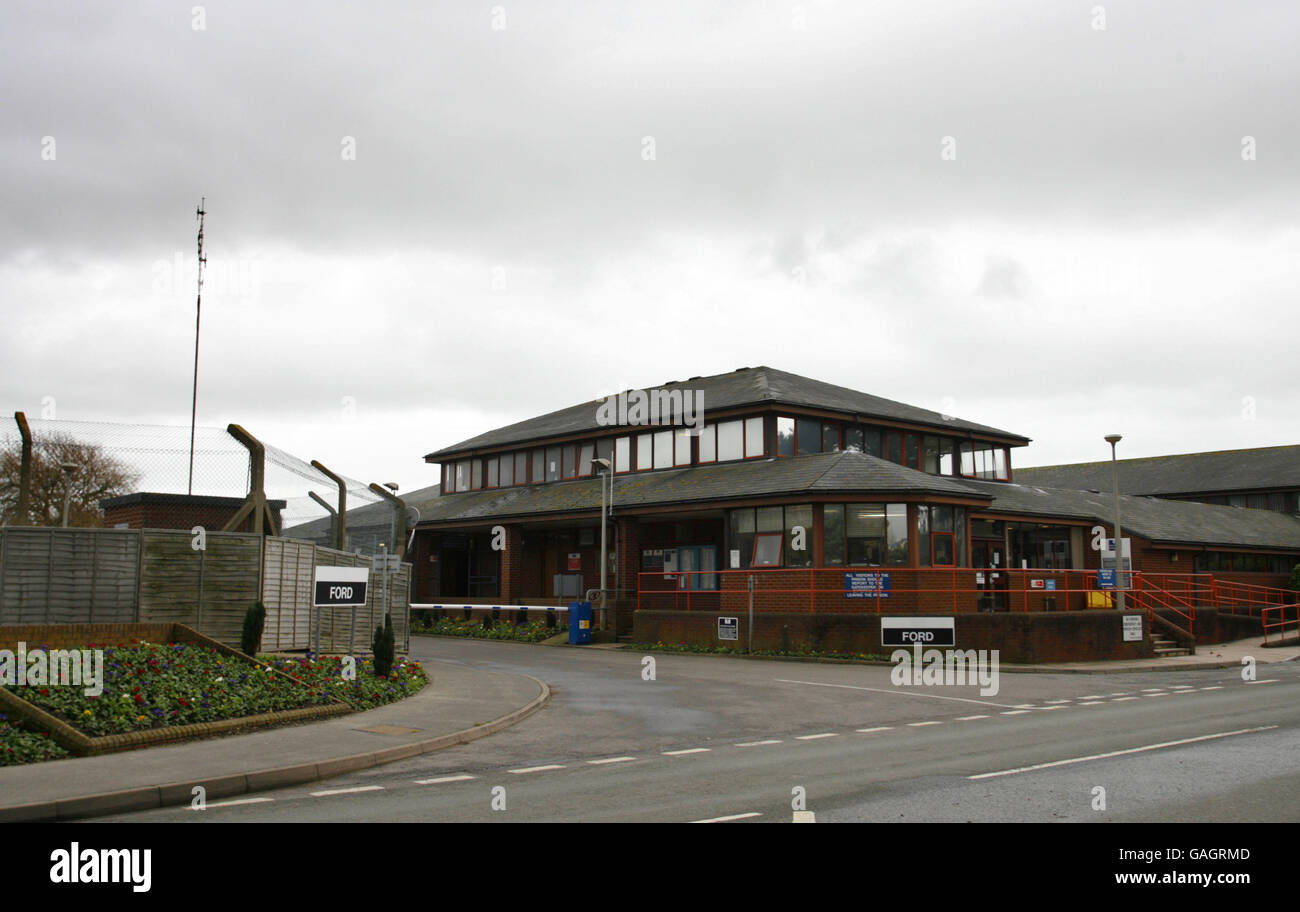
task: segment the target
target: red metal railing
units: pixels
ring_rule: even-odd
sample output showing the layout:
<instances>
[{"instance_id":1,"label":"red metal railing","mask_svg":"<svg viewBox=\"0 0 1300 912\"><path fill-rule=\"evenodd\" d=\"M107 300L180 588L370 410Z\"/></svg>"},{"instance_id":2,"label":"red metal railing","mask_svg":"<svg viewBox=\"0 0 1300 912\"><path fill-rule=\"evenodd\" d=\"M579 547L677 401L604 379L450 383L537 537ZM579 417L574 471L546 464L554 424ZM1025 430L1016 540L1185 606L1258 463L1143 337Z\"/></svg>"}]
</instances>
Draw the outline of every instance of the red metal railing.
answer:
<instances>
[{"instance_id":1,"label":"red metal railing","mask_svg":"<svg viewBox=\"0 0 1300 912\"><path fill-rule=\"evenodd\" d=\"M1300 593L1290 590L1226 580L1220 580L1215 582L1216 596L1213 602L1223 611L1234 614L1245 614L1252 617L1260 616L1265 608L1276 606L1288 606L1300 601Z\"/></svg>"},{"instance_id":2,"label":"red metal railing","mask_svg":"<svg viewBox=\"0 0 1300 912\"><path fill-rule=\"evenodd\" d=\"M1261 621L1265 637L1265 645L1269 643L1270 635L1276 632L1280 638L1285 639L1287 626L1296 626L1296 635L1300 636L1300 604L1293 604L1286 605L1273 605L1265 607L1261 610Z\"/></svg>"},{"instance_id":3,"label":"red metal railing","mask_svg":"<svg viewBox=\"0 0 1300 912\"><path fill-rule=\"evenodd\" d=\"M746 570L648 571L638 574L637 608L657 607L678 610L740 610L748 601L748 578L753 577L756 610L776 610L905 612L950 611L958 613L981 610L1028 611L1070 610L1114 605L1113 590L1099 587L1097 570L1062 570L986 568L820 567L816 568L754 568ZM1192 640L1197 606L1220 603L1222 589L1211 574L1167 574L1131 571L1126 595L1132 608L1147 613L1149 630L1157 616ZM1247 597L1237 592L1233 604L1239 604Z\"/></svg>"}]
</instances>

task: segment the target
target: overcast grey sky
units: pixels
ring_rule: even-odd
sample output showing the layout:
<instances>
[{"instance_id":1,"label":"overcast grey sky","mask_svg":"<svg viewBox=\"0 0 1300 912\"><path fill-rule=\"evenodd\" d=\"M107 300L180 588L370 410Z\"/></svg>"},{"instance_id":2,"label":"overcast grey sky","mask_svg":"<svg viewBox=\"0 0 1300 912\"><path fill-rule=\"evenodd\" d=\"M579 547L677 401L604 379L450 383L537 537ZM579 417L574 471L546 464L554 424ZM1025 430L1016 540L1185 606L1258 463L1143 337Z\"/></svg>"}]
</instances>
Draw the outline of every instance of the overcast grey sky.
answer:
<instances>
[{"instance_id":1,"label":"overcast grey sky","mask_svg":"<svg viewBox=\"0 0 1300 912\"><path fill-rule=\"evenodd\" d=\"M358 478L422 487L438 480L421 455L492 428L614 391L764 364L1015 431L1035 440L1012 458L1023 465L1109 458L1104 433L1123 432L1122 456L1300 443L1298 358L1300 7L1291 2L743 2L639 2L117 3L8 0L0 9L0 309L0 409L37 415L52 396L59 418L188 424L194 329L194 207L206 195L209 271L203 307L199 424L240 423L269 442Z\"/></svg>"}]
</instances>

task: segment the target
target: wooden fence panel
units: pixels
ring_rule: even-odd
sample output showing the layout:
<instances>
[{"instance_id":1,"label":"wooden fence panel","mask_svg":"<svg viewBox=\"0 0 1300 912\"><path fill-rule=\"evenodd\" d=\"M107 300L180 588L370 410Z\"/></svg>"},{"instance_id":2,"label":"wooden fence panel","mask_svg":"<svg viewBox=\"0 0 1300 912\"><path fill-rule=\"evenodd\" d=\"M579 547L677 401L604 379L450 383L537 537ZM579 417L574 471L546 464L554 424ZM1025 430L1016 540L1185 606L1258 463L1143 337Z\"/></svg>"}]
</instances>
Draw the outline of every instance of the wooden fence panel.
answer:
<instances>
[{"instance_id":1,"label":"wooden fence panel","mask_svg":"<svg viewBox=\"0 0 1300 912\"><path fill-rule=\"evenodd\" d=\"M139 550L139 534L130 530L10 527L0 531L0 624L87 623L128 623L136 620L136 572Z\"/></svg>"}]
</instances>

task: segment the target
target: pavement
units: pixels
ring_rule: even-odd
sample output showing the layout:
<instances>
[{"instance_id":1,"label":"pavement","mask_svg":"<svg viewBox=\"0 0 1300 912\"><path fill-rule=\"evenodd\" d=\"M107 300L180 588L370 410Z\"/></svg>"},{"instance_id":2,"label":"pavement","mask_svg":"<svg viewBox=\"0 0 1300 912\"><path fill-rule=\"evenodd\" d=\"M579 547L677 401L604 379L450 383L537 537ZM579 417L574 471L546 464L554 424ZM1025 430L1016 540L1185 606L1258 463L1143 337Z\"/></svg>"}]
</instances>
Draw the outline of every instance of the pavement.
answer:
<instances>
[{"instance_id":1,"label":"pavement","mask_svg":"<svg viewBox=\"0 0 1300 912\"><path fill-rule=\"evenodd\" d=\"M464 664L424 663L432 682L417 695L388 706L327 720L141 750L0 768L0 822L70 819L191 803L194 786L203 786L208 803L253 792L324 779L472 741L511 726L541 708L550 699L550 687L532 676L480 670Z\"/></svg>"},{"instance_id":2,"label":"pavement","mask_svg":"<svg viewBox=\"0 0 1300 912\"><path fill-rule=\"evenodd\" d=\"M468 663L425 661L432 684L414 697L385 707L328 720L128 752L0 768L0 822L73 819L192 803L194 786L203 786L207 802L235 799L249 793L321 780L473 741L513 725L540 709L551 697L551 688L536 677L477 668ZM1240 668L1244 657L1253 657L1259 665L1300 659L1300 646L1263 649L1256 638L1198 648L1197 655L1124 661L1001 666L1007 672L1074 673L1168 672L1227 667ZM571 647L584 651L621 648L611 644ZM526 644L516 644L522 650L537 648Z\"/></svg>"}]
</instances>

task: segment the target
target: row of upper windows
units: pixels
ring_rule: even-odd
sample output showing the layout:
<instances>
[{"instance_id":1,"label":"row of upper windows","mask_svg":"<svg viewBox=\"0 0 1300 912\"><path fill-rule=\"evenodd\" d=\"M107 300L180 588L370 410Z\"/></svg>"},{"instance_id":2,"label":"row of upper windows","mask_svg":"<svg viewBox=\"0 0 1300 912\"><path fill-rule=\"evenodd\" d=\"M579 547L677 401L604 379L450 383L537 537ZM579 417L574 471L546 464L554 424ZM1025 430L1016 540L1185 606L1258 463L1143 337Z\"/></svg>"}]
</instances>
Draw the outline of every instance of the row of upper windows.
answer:
<instances>
[{"instance_id":1,"label":"row of upper windows","mask_svg":"<svg viewBox=\"0 0 1300 912\"><path fill-rule=\"evenodd\" d=\"M530 449L443 464L442 493L453 493L586 478L596 474L594 459L609 459L617 474L762 458L769 455L763 415L706 424L696 438L690 428L680 427L578 443ZM783 457L842 451L862 452L928 473L982 479L1009 480L1009 455L1006 447L861 425L815 419L776 416L776 456Z\"/></svg>"}]
</instances>

